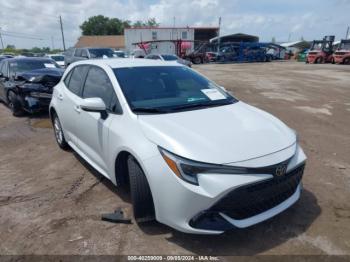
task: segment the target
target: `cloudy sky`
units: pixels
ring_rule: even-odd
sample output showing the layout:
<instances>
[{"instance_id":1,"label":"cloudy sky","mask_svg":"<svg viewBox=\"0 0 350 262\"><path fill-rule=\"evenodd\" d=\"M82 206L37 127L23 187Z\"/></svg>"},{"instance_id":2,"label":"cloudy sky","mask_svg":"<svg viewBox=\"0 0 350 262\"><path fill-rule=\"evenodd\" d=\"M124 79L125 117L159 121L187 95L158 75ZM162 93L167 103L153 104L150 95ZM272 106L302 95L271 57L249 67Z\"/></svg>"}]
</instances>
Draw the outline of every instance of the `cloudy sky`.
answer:
<instances>
[{"instance_id":1,"label":"cloudy sky","mask_svg":"<svg viewBox=\"0 0 350 262\"><path fill-rule=\"evenodd\" d=\"M319 38L331 34L336 35L337 39L344 38L347 26L350 25L350 0L232 0L22 0L0 0L0 26L5 46L10 43L20 48L29 48L35 46L48 46L58 48L62 48L58 16L62 15L67 46L73 46L80 34L79 25L90 16L101 15L134 21L147 19L153 17L164 26L172 25L174 15L176 18L176 26L217 26L219 17L222 17L222 34L241 32L260 36L261 41L270 41L274 36L278 42L298 40L302 37L308 40Z\"/></svg>"}]
</instances>

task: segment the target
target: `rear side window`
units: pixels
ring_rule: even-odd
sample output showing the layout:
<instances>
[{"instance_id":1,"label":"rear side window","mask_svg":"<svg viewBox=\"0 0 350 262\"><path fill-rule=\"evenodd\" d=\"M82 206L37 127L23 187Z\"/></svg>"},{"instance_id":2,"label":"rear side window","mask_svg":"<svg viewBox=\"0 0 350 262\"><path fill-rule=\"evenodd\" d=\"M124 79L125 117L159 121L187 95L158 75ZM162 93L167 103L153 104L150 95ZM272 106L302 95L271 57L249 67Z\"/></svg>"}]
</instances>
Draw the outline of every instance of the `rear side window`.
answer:
<instances>
[{"instance_id":1,"label":"rear side window","mask_svg":"<svg viewBox=\"0 0 350 262\"><path fill-rule=\"evenodd\" d=\"M83 94L83 98L87 98L98 97L102 99L106 105L106 106L109 110L114 111L113 106L114 106L113 101L115 101L116 95L114 91L113 87L107 74L101 69L97 67L91 67L87 75L87 76L84 87Z\"/></svg>"},{"instance_id":2,"label":"rear side window","mask_svg":"<svg viewBox=\"0 0 350 262\"><path fill-rule=\"evenodd\" d=\"M74 56L79 57L81 57L82 53L82 49L76 49L75 52Z\"/></svg>"},{"instance_id":3,"label":"rear side window","mask_svg":"<svg viewBox=\"0 0 350 262\"><path fill-rule=\"evenodd\" d=\"M80 96L80 92L83 82L85 78L86 73L88 69L88 66L76 66L73 71L69 81L68 88L71 92L79 96Z\"/></svg>"},{"instance_id":4,"label":"rear side window","mask_svg":"<svg viewBox=\"0 0 350 262\"><path fill-rule=\"evenodd\" d=\"M68 74L65 78L64 81L64 82L66 86L67 87L68 87L70 78L71 78L72 72L74 71L74 67Z\"/></svg>"}]
</instances>

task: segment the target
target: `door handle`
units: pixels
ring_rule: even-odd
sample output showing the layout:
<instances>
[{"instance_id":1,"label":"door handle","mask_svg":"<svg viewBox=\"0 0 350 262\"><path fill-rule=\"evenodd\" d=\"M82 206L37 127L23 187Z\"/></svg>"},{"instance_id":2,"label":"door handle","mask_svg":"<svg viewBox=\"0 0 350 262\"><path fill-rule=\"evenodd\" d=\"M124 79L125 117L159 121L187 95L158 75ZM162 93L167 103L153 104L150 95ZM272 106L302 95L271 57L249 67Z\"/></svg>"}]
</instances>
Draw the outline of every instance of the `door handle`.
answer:
<instances>
[{"instance_id":1,"label":"door handle","mask_svg":"<svg viewBox=\"0 0 350 262\"><path fill-rule=\"evenodd\" d=\"M76 105L75 107L74 105L74 110L78 113L82 112L81 111L81 110L80 106Z\"/></svg>"},{"instance_id":2,"label":"door handle","mask_svg":"<svg viewBox=\"0 0 350 262\"><path fill-rule=\"evenodd\" d=\"M63 95L59 93L58 95L58 99L62 101L63 99Z\"/></svg>"}]
</instances>

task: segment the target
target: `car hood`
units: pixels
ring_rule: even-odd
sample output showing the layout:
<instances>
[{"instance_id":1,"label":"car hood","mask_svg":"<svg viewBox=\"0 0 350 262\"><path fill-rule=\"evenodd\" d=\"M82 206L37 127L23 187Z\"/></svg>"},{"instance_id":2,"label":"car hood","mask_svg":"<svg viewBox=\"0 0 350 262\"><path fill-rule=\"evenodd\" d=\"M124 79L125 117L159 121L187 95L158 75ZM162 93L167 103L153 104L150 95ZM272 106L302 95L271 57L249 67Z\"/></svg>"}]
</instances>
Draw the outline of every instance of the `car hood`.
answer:
<instances>
[{"instance_id":1,"label":"car hood","mask_svg":"<svg viewBox=\"0 0 350 262\"><path fill-rule=\"evenodd\" d=\"M60 80L62 76L64 71L63 69L55 68L48 68L44 69L41 69L29 71L22 73L17 75L16 80L21 82L24 81L24 85L22 85L23 88L35 90L39 90L51 93L53 88Z\"/></svg>"},{"instance_id":2,"label":"car hood","mask_svg":"<svg viewBox=\"0 0 350 262\"><path fill-rule=\"evenodd\" d=\"M256 158L277 152L286 148L292 145L296 142L296 136L294 132L279 120L271 115L263 111L248 105L242 102L238 102L230 105L208 108L205 109L158 115L139 115L138 120L145 135L149 140L163 148L183 157L194 160L209 163L223 164L243 161Z\"/></svg>"},{"instance_id":3,"label":"car hood","mask_svg":"<svg viewBox=\"0 0 350 262\"><path fill-rule=\"evenodd\" d=\"M64 72L64 70L60 68L44 68L42 69L38 69L24 72L17 75L17 77L24 79L29 81L32 77L43 76L47 76L57 78L61 78Z\"/></svg>"}]
</instances>

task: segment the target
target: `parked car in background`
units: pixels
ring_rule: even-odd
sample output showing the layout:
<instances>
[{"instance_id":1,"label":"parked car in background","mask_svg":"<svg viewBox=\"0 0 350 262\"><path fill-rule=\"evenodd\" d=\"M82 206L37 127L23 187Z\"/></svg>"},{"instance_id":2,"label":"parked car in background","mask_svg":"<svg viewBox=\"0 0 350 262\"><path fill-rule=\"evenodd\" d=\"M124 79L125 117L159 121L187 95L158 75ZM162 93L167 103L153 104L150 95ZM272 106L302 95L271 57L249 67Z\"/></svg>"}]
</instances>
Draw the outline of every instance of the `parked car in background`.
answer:
<instances>
[{"instance_id":1,"label":"parked car in background","mask_svg":"<svg viewBox=\"0 0 350 262\"><path fill-rule=\"evenodd\" d=\"M145 59L159 60L167 62L173 62L185 65L189 67L193 66L191 65L193 64L189 61L178 57L178 56L171 54L150 54L146 56Z\"/></svg>"},{"instance_id":2,"label":"parked car in background","mask_svg":"<svg viewBox=\"0 0 350 262\"><path fill-rule=\"evenodd\" d=\"M339 47L335 52L333 55L333 59L332 62L338 64L350 64L350 39L346 39L348 40L341 40Z\"/></svg>"},{"instance_id":3,"label":"parked car in background","mask_svg":"<svg viewBox=\"0 0 350 262\"><path fill-rule=\"evenodd\" d=\"M127 56L126 52L119 50L115 51L114 52L114 53L117 57L122 58L127 58Z\"/></svg>"},{"instance_id":4,"label":"parked car in background","mask_svg":"<svg viewBox=\"0 0 350 262\"><path fill-rule=\"evenodd\" d=\"M146 59L108 59L81 61L73 64L68 68L59 84L55 86L50 108L50 114L57 143L63 149L71 147L93 167L114 184L129 186L135 219L139 223L154 219L183 232L201 234L219 234L232 228L245 228L266 220L282 212L291 206L300 198L306 157L299 144L296 133L272 115L238 100L218 85L184 65Z\"/></svg>"},{"instance_id":5,"label":"parked car in background","mask_svg":"<svg viewBox=\"0 0 350 262\"><path fill-rule=\"evenodd\" d=\"M82 60L92 59L111 58L116 57L113 50L110 48L75 48L73 49L67 50L64 54L64 58L65 66L68 67L71 63Z\"/></svg>"},{"instance_id":6,"label":"parked car in background","mask_svg":"<svg viewBox=\"0 0 350 262\"><path fill-rule=\"evenodd\" d=\"M5 59L0 62L0 99L9 106L14 116L18 116L25 112L33 113L44 110L47 110L51 99L53 88L59 81L64 71L58 64L51 59L45 58L12 58L8 59Z\"/></svg>"},{"instance_id":7,"label":"parked car in background","mask_svg":"<svg viewBox=\"0 0 350 262\"><path fill-rule=\"evenodd\" d=\"M47 54L46 57L48 57L54 60L59 66L63 68L65 67L64 60L64 56L61 54Z\"/></svg>"}]
</instances>

